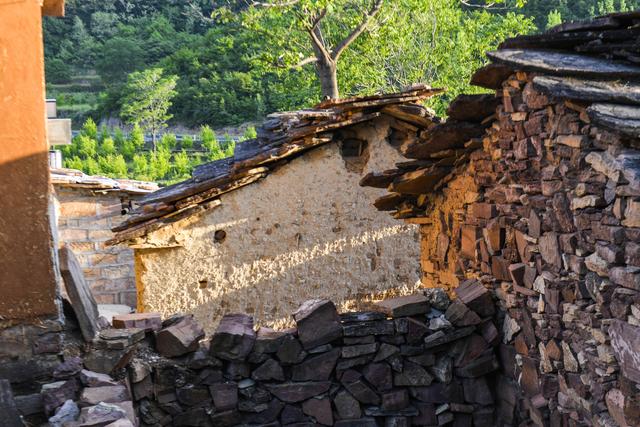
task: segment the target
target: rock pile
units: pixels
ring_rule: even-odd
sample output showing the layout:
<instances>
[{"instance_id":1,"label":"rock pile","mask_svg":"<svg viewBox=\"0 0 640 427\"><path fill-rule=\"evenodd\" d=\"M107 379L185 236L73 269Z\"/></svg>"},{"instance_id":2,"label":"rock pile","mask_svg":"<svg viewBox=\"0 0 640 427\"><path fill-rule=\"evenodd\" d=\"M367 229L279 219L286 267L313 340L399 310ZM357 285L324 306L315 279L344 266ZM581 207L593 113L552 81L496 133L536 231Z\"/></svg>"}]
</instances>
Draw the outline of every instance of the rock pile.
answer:
<instances>
[{"instance_id":1,"label":"rock pile","mask_svg":"<svg viewBox=\"0 0 640 427\"><path fill-rule=\"evenodd\" d=\"M500 50L488 54L493 63L477 71L471 82L496 91L493 112L483 121L487 129L475 150L456 155L453 150L474 145L475 139L446 138L448 153L456 161L463 160L441 183L440 192L421 184L409 190L398 188L397 169L373 176L395 176L388 189L386 209L421 226L423 284L451 288L472 309L477 309L465 299L488 287L498 300L501 333L500 358L503 375L496 386L499 422L509 426L531 421L538 426L640 426L640 205L640 107L637 62L609 61L611 55L627 59L608 39L614 33L625 40L634 34L637 12L607 16L590 22L564 24L542 35L519 37L505 42ZM430 152L429 131L421 141L408 140L410 157L429 162L438 161ZM598 56L583 55L575 52L595 52L596 45L601 50Z\"/></svg>"},{"instance_id":2,"label":"rock pile","mask_svg":"<svg viewBox=\"0 0 640 427\"><path fill-rule=\"evenodd\" d=\"M498 331L493 321L494 305L488 292L483 288L451 302L443 290L382 301L368 312L338 314L333 303L325 300L308 301L293 315L298 328L282 331L262 327L255 330L251 316L240 314L225 315L211 339L203 340L204 335L191 316L175 316L165 320L157 331L132 328L103 330L84 362L78 358L70 359L57 369L59 381L43 387L42 395L52 426L126 426L132 425L153 426L233 426L237 425L288 426L334 425L339 426L445 426L494 426L494 374L499 366L495 348L499 341ZM132 354L117 363L91 364L106 351ZM94 368L110 371L119 381L105 374L88 371L87 362ZM138 324L155 324L139 317ZM135 326L126 322L114 322L123 326Z\"/></svg>"}]
</instances>

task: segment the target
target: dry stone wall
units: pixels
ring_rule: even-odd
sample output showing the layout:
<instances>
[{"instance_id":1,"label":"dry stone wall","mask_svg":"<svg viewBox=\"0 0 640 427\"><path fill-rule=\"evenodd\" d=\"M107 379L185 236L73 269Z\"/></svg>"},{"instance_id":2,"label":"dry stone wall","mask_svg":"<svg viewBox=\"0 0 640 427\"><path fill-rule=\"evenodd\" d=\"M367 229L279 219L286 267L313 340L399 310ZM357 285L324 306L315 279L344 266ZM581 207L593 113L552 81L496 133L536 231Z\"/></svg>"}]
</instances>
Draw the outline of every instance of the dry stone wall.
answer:
<instances>
[{"instance_id":1,"label":"dry stone wall","mask_svg":"<svg viewBox=\"0 0 640 427\"><path fill-rule=\"evenodd\" d=\"M156 314L138 314L115 317L113 324L119 328L103 330L83 358L69 358L54 370L55 382L42 386L43 411L54 421L65 420L72 426L104 425L117 421L123 427L138 424L142 426L294 426L330 425L341 426L495 426L495 415L498 330L493 320L494 308L489 292L477 292L451 302L443 290L431 290L425 293L381 301L368 312L338 313L334 304L327 300L308 300L294 314L295 328L279 331L263 327L256 330L252 317L242 314L225 314L211 338L203 340L204 332L191 315L176 315L162 321Z\"/></svg>"},{"instance_id":2,"label":"dry stone wall","mask_svg":"<svg viewBox=\"0 0 640 427\"><path fill-rule=\"evenodd\" d=\"M638 178L640 155L637 143L615 132L594 126L586 113L586 104L551 99L533 88L531 74L519 72L506 79L497 93L501 103L481 149L471 154L470 163L458 172L441 194L432 197L433 208L422 222L422 251L423 281L430 286L442 286L454 294L472 287L492 290L498 305L501 332L500 359L502 376L497 387L499 425L517 425L528 420L536 425L565 426L591 425L622 426L640 425L640 197ZM474 183L461 190L460 184L471 179Z\"/></svg>"}]
</instances>

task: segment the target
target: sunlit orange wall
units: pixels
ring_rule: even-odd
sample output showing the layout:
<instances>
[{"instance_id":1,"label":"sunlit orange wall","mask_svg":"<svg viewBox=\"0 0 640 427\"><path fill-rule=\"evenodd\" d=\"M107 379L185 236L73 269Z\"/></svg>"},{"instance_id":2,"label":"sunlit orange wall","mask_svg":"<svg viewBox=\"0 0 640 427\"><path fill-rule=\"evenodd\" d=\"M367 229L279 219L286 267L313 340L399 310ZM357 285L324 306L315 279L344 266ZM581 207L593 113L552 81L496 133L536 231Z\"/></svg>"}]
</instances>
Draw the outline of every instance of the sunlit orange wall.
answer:
<instances>
[{"instance_id":1,"label":"sunlit orange wall","mask_svg":"<svg viewBox=\"0 0 640 427\"><path fill-rule=\"evenodd\" d=\"M0 0L0 319L19 319L47 315L56 313L55 297L56 285L52 252L52 234L48 209L49 197L48 149L46 140L45 103L41 2L37 0Z\"/></svg>"}]
</instances>

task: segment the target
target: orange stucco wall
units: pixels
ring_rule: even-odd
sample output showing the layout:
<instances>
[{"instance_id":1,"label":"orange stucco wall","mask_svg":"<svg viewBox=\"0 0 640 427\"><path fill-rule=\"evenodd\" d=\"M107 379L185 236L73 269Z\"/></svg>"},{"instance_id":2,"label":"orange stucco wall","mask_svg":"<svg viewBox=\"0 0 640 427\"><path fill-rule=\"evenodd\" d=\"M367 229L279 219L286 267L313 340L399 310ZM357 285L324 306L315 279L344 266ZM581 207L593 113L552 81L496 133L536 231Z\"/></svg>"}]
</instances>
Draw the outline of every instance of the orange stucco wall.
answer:
<instances>
[{"instance_id":1,"label":"orange stucco wall","mask_svg":"<svg viewBox=\"0 0 640 427\"><path fill-rule=\"evenodd\" d=\"M45 99L41 5L39 0L13 0L8 2L0 0L0 319L17 319L56 314L56 280L49 210L49 181L45 113Z\"/></svg>"}]
</instances>

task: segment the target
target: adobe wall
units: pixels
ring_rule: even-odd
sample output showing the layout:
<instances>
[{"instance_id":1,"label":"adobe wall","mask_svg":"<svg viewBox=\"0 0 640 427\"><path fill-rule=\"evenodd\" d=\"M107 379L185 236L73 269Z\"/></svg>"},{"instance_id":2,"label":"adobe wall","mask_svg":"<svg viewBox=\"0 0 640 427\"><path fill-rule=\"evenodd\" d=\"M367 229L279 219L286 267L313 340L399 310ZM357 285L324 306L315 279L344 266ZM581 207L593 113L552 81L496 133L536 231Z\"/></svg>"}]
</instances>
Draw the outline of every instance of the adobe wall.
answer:
<instances>
[{"instance_id":1,"label":"adobe wall","mask_svg":"<svg viewBox=\"0 0 640 427\"><path fill-rule=\"evenodd\" d=\"M224 313L242 312L253 315L259 324L280 327L290 324L288 314L308 298L325 298L333 300L341 310L352 309L361 301L385 294L393 295L414 291L420 278L418 231L416 226L404 225L373 209L371 203L383 190L359 187L359 179L369 171L392 167L402 157L385 141L387 126L381 123L373 127L361 127L362 137L369 141L369 158L361 173L346 167L337 144L329 144L295 159L261 181L222 196L222 205L190 223L162 229L147 238L146 247L176 246L162 249L136 249L140 308L146 311L157 311L166 315L176 312L193 313L208 333L213 330ZM219 229L227 233L224 241L216 241L215 234Z\"/></svg>"},{"instance_id":2,"label":"adobe wall","mask_svg":"<svg viewBox=\"0 0 640 427\"><path fill-rule=\"evenodd\" d=\"M497 91L502 103L484 141L484 148L473 153L470 164L463 167L441 196L431 196L434 205L421 227L423 282L430 287L441 286L453 292L462 281L491 289L498 304L502 339L499 351L502 376L498 385L498 419L510 426L529 419L536 425L564 426L587 425L640 425L640 299L640 183L637 178L638 142L592 125L583 105L549 98L533 90L530 74L518 73L503 83L503 91Z\"/></svg>"},{"instance_id":3,"label":"adobe wall","mask_svg":"<svg viewBox=\"0 0 640 427\"><path fill-rule=\"evenodd\" d=\"M102 192L79 188L67 188L60 186L54 186L58 209L58 237L60 245L68 245L74 252L81 264L86 280L98 304L124 304L136 307L136 295L133 251L125 245L105 246L104 242L114 236L111 229L125 219L121 214L123 197L129 199L137 197L117 191Z\"/></svg>"},{"instance_id":4,"label":"adobe wall","mask_svg":"<svg viewBox=\"0 0 640 427\"><path fill-rule=\"evenodd\" d=\"M1 2L0 7L0 116L0 191L3 207L0 211L0 283L2 287L2 297L0 301L0 320L31 319L42 316L57 316L57 306L55 301L57 289L55 260L49 210L48 150L46 137L44 72L41 12L41 2L30 0L21 2Z\"/></svg>"}]
</instances>

